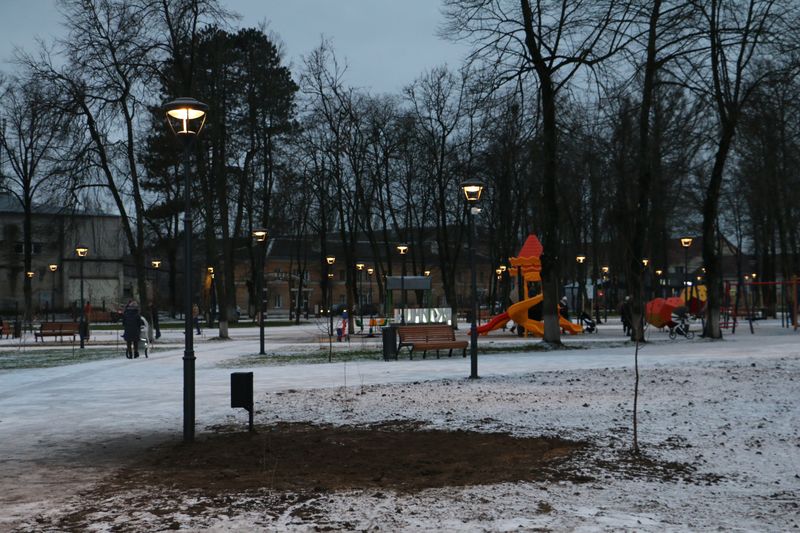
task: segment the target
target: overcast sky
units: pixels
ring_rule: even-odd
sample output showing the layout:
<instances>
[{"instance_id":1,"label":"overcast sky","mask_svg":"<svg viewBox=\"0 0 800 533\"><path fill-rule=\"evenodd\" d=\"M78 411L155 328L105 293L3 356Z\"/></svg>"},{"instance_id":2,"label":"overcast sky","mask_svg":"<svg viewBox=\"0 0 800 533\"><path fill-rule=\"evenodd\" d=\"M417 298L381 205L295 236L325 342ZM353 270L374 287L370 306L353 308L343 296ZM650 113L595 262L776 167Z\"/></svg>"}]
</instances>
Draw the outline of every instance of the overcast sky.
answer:
<instances>
[{"instance_id":1,"label":"overcast sky","mask_svg":"<svg viewBox=\"0 0 800 533\"><path fill-rule=\"evenodd\" d=\"M435 35L442 20L439 0L221 0L225 6L243 16L237 26L254 26L266 21L269 31L277 34L283 42L287 60L297 70L302 58L318 45L323 35L331 39L338 58L347 62L348 70L346 81L352 85L380 92L397 92L426 69L446 63L454 67L458 66L466 53L466 46L442 40ZM56 0L0 0L0 69L7 71L14 68L8 63L15 45L32 52L37 34L46 40L65 32L56 8Z\"/></svg>"}]
</instances>

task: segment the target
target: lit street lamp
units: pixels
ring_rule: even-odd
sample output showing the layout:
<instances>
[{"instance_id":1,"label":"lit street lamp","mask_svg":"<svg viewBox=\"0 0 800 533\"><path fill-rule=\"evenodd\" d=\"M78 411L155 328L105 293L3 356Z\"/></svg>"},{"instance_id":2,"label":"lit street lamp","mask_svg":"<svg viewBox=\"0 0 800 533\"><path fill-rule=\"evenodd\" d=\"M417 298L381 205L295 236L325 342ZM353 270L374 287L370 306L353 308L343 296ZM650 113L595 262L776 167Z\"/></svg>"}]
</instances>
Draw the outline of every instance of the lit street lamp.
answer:
<instances>
[{"instance_id":1,"label":"lit street lamp","mask_svg":"<svg viewBox=\"0 0 800 533\"><path fill-rule=\"evenodd\" d=\"M362 285L363 271L366 265L362 262L359 262L355 265L358 272L358 305L360 317L360 322L361 324L360 329L362 333L364 329L363 318L363 306Z\"/></svg>"},{"instance_id":2,"label":"lit street lamp","mask_svg":"<svg viewBox=\"0 0 800 533\"><path fill-rule=\"evenodd\" d=\"M56 281L56 277L55 273L58 269L58 264L49 264L49 269L52 274L52 288L51 303L52 321L55 322L55 313L56 291L56 286L55 288Z\"/></svg>"},{"instance_id":3,"label":"lit street lamp","mask_svg":"<svg viewBox=\"0 0 800 533\"><path fill-rule=\"evenodd\" d=\"M465 197L466 204L469 210L467 215L469 220L468 241L470 260L472 297L471 307L472 307L471 319L470 342L470 364L471 368L470 375L470 379L478 379L477 340L477 317L478 313L477 292L477 279L475 261L474 238L475 229L474 226L474 216L481 211L477 206L482 194L484 186L482 182L475 180L467 180L461 183L461 188Z\"/></svg>"},{"instance_id":4,"label":"lit street lamp","mask_svg":"<svg viewBox=\"0 0 800 533\"><path fill-rule=\"evenodd\" d=\"M576 261L578 265L578 304L575 309L576 323L580 323L580 317L583 311L584 302L583 304L584 283L585 277L583 269L587 257L583 254L578 254L576 257Z\"/></svg>"},{"instance_id":5,"label":"lit street lamp","mask_svg":"<svg viewBox=\"0 0 800 533\"><path fill-rule=\"evenodd\" d=\"M183 437L186 443L194 440L195 410L195 357L193 345L192 310L192 281L191 276L192 224L189 170L191 148L203 128L207 116L208 106L192 98L182 97L167 103L164 107L169 128L182 142L184 150L184 261L185 347L183 361L183 373L184 389L183 393L184 415Z\"/></svg>"},{"instance_id":6,"label":"lit street lamp","mask_svg":"<svg viewBox=\"0 0 800 533\"><path fill-rule=\"evenodd\" d=\"M262 228L252 230L252 235L257 244L257 255L258 253L256 280L256 299L259 319L260 341L260 355L265 355L264 311L265 313L263 281L263 273L265 257L266 244L268 236L267 230Z\"/></svg>"},{"instance_id":7,"label":"lit street lamp","mask_svg":"<svg viewBox=\"0 0 800 533\"><path fill-rule=\"evenodd\" d=\"M162 261L159 259L153 259L151 262L151 266L155 271L153 291L153 296L150 308L150 313L151 325L155 332L155 338L157 339L161 337L158 315L158 307L157 302L159 283L159 272Z\"/></svg>"},{"instance_id":8,"label":"lit street lamp","mask_svg":"<svg viewBox=\"0 0 800 533\"><path fill-rule=\"evenodd\" d=\"M693 239L689 237L680 238L680 243L684 250L684 295L685 303L688 307L689 290L688 289L688 250L692 243Z\"/></svg>"},{"instance_id":9,"label":"lit street lamp","mask_svg":"<svg viewBox=\"0 0 800 533\"><path fill-rule=\"evenodd\" d=\"M80 285L80 317L79 330L80 348L83 349L85 345L86 319L84 305L84 260L90 250L85 246L79 245L74 249L79 259Z\"/></svg>"},{"instance_id":10,"label":"lit street lamp","mask_svg":"<svg viewBox=\"0 0 800 533\"><path fill-rule=\"evenodd\" d=\"M409 248L407 244L399 244L395 247L402 257L401 278L401 293L402 303L401 320L401 324L405 325L406 296L404 284L404 280L406 273L406 257Z\"/></svg>"},{"instance_id":11,"label":"lit street lamp","mask_svg":"<svg viewBox=\"0 0 800 533\"><path fill-rule=\"evenodd\" d=\"M333 308L332 287L334 275L330 270L335 263L336 259L332 254L325 257L326 265L326 277L328 286L327 288L328 296L327 294L329 321L329 335L333 337Z\"/></svg>"}]
</instances>

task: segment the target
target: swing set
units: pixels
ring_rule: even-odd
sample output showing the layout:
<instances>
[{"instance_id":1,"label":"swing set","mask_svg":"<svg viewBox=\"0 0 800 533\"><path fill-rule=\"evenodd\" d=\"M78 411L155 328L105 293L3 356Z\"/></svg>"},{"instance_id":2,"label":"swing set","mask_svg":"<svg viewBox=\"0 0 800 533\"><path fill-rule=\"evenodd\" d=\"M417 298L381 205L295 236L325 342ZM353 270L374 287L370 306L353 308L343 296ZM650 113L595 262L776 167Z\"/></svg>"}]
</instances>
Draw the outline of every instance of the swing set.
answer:
<instances>
[{"instance_id":1,"label":"swing set","mask_svg":"<svg viewBox=\"0 0 800 533\"><path fill-rule=\"evenodd\" d=\"M748 321L751 334L754 333L753 322L760 318L758 314L762 306L758 305L763 295L761 289L765 287L771 287L780 288L781 314L781 326L786 328L791 327L797 332L798 326L798 292L800 281L796 275L789 281L753 281L747 275L744 281L738 282L725 281L721 313L720 328L731 328L731 333L735 334L736 327L740 316Z\"/></svg>"}]
</instances>

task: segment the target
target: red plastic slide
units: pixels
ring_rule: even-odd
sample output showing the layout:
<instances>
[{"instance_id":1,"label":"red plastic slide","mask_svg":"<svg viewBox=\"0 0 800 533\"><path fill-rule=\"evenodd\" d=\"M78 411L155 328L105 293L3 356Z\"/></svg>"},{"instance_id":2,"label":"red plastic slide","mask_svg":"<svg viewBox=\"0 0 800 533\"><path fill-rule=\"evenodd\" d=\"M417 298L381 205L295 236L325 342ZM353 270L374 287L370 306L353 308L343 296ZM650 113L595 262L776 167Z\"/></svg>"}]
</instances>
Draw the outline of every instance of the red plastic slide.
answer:
<instances>
[{"instance_id":1,"label":"red plastic slide","mask_svg":"<svg viewBox=\"0 0 800 533\"><path fill-rule=\"evenodd\" d=\"M478 333L481 335L487 335L491 331L495 329L501 328L511 319L507 312L504 312L491 318L490 321L485 324L481 325L476 328Z\"/></svg>"}]
</instances>

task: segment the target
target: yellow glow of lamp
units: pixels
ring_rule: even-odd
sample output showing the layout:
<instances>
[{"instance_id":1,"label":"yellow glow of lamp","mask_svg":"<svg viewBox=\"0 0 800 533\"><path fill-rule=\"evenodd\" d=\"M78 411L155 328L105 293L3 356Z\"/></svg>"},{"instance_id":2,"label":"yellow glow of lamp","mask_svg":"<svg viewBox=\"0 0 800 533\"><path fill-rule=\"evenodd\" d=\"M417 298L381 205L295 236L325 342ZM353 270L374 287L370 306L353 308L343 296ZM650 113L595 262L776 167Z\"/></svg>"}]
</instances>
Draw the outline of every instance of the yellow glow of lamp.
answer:
<instances>
[{"instance_id":1,"label":"yellow glow of lamp","mask_svg":"<svg viewBox=\"0 0 800 533\"><path fill-rule=\"evenodd\" d=\"M687 248L689 248L693 242L693 238L689 237L684 237L679 239L682 247Z\"/></svg>"},{"instance_id":2,"label":"yellow glow of lamp","mask_svg":"<svg viewBox=\"0 0 800 533\"><path fill-rule=\"evenodd\" d=\"M409 246L406 244L398 244L396 247L397 251L402 255L404 255L408 252Z\"/></svg>"},{"instance_id":3,"label":"yellow glow of lamp","mask_svg":"<svg viewBox=\"0 0 800 533\"><path fill-rule=\"evenodd\" d=\"M36 272L31 271L27 271L26 273L26 277L29 279L32 279L34 277L35 273Z\"/></svg>"},{"instance_id":4,"label":"yellow glow of lamp","mask_svg":"<svg viewBox=\"0 0 800 533\"><path fill-rule=\"evenodd\" d=\"M79 258L80 257L84 257L88 256L89 251L88 247L82 245L78 245L77 247L76 245L75 251Z\"/></svg>"},{"instance_id":5,"label":"yellow glow of lamp","mask_svg":"<svg viewBox=\"0 0 800 533\"><path fill-rule=\"evenodd\" d=\"M266 241L268 237L268 233L266 229L261 228L257 228L252 231L252 235L254 239L258 242L262 242Z\"/></svg>"},{"instance_id":6,"label":"yellow glow of lamp","mask_svg":"<svg viewBox=\"0 0 800 533\"><path fill-rule=\"evenodd\" d=\"M325 259L327 264L329 265L333 265L334 264L336 260L335 256L331 255L327 255Z\"/></svg>"},{"instance_id":7,"label":"yellow glow of lamp","mask_svg":"<svg viewBox=\"0 0 800 533\"><path fill-rule=\"evenodd\" d=\"M431 271L429 270L425 270L424 272L424 276L429 277L431 275Z\"/></svg>"},{"instance_id":8,"label":"yellow glow of lamp","mask_svg":"<svg viewBox=\"0 0 800 533\"><path fill-rule=\"evenodd\" d=\"M155 259L151 261L151 266L156 269L159 269L162 263L162 261L157 259Z\"/></svg>"},{"instance_id":9,"label":"yellow glow of lamp","mask_svg":"<svg viewBox=\"0 0 800 533\"><path fill-rule=\"evenodd\" d=\"M643 266L646 267L649 265L649 259L647 258L643 258L642 261Z\"/></svg>"},{"instance_id":10,"label":"yellow glow of lamp","mask_svg":"<svg viewBox=\"0 0 800 533\"><path fill-rule=\"evenodd\" d=\"M372 276L374 273L374 268L370 267L366 269L369 276Z\"/></svg>"},{"instance_id":11,"label":"yellow glow of lamp","mask_svg":"<svg viewBox=\"0 0 800 533\"><path fill-rule=\"evenodd\" d=\"M603 274L608 274L609 272L609 267L607 266L603 266L602 265L601 270Z\"/></svg>"},{"instance_id":12,"label":"yellow glow of lamp","mask_svg":"<svg viewBox=\"0 0 800 533\"><path fill-rule=\"evenodd\" d=\"M182 97L174 100L164 105L164 109L166 113L167 120L171 130L178 137L187 137L194 138L200 133L204 126L207 115L208 107L207 105L192 98Z\"/></svg>"},{"instance_id":13,"label":"yellow glow of lamp","mask_svg":"<svg viewBox=\"0 0 800 533\"><path fill-rule=\"evenodd\" d=\"M58 269L58 265L56 264L50 264L49 266L49 270L52 272L56 272Z\"/></svg>"},{"instance_id":14,"label":"yellow glow of lamp","mask_svg":"<svg viewBox=\"0 0 800 533\"><path fill-rule=\"evenodd\" d=\"M358 262L360 263L356 263L355 267L356 265L357 270L361 271L364 269L365 265L364 263Z\"/></svg>"},{"instance_id":15,"label":"yellow glow of lamp","mask_svg":"<svg viewBox=\"0 0 800 533\"><path fill-rule=\"evenodd\" d=\"M576 260L579 264L583 264L585 262L586 258L586 256L581 254L576 256Z\"/></svg>"},{"instance_id":16,"label":"yellow glow of lamp","mask_svg":"<svg viewBox=\"0 0 800 533\"><path fill-rule=\"evenodd\" d=\"M464 194L466 201L471 204L477 203L480 199L483 191L485 187L483 183L477 180L467 180L459 184Z\"/></svg>"}]
</instances>

